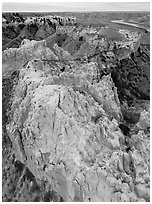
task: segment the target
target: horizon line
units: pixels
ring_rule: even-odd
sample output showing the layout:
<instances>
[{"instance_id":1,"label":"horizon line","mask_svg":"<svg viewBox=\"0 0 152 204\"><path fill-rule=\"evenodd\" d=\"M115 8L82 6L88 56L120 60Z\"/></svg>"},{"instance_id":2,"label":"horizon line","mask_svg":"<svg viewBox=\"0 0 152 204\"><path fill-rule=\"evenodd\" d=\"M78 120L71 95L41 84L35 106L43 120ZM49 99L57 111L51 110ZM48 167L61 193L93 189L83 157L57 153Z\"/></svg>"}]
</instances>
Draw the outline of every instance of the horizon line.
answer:
<instances>
[{"instance_id":1,"label":"horizon line","mask_svg":"<svg viewBox=\"0 0 152 204\"><path fill-rule=\"evenodd\" d=\"M30 12L37 13L88 13L95 12L97 13L104 12L102 13L107 12L145 12L150 13L150 11L144 10L126 10L128 11L124 10L114 10L100 11L17 11L13 10L15 11L2 11L2 13L11 13L15 12L20 13L26 13L24 12L28 13L32 13Z\"/></svg>"},{"instance_id":2,"label":"horizon line","mask_svg":"<svg viewBox=\"0 0 152 204\"><path fill-rule=\"evenodd\" d=\"M150 12L150 2L63 2L65 3L59 2L39 2L35 3L31 2L30 3L24 2L2 2L2 12L12 12L16 11L21 12L93 12L112 11L117 11L115 12L122 11L145 11Z\"/></svg>"}]
</instances>

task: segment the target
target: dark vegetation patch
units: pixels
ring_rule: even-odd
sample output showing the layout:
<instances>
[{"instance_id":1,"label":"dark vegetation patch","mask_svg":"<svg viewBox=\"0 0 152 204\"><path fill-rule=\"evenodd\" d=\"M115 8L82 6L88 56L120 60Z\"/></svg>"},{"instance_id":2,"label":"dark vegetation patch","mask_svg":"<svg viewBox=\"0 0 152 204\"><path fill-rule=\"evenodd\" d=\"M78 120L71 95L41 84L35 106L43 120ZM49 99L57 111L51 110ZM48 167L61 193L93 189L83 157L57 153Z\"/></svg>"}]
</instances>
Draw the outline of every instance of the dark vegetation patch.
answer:
<instances>
[{"instance_id":1,"label":"dark vegetation patch","mask_svg":"<svg viewBox=\"0 0 152 204\"><path fill-rule=\"evenodd\" d=\"M2 123L5 130L5 126L9 121L8 114L8 110L9 111L11 107L11 103L10 100L12 95L13 87L18 81L19 73L19 71L17 70L12 73L10 77L6 78L5 77L2 81Z\"/></svg>"},{"instance_id":2,"label":"dark vegetation patch","mask_svg":"<svg viewBox=\"0 0 152 204\"><path fill-rule=\"evenodd\" d=\"M131 58L129 58L123 59L117 62L116 67L112 72L111 76L118 90L119 97L121 102L124 100L129 101L136 99L139 100L149 100L150 98L150 82L149 57L144 53L146 52L137 50L136 52L131 54Z\"/></svg>"},{"instance_id":3,"label":"dark vegetation patch","mask_svg":"<svg viewBox=\"0 0 152 204\"><path fill-rule=\"evenodd\" d=\"M57 34L56 36L55 43L57 43L60 48L62 45L66 40L68 36L67 34Z\"/></svg>"}]
</instances>

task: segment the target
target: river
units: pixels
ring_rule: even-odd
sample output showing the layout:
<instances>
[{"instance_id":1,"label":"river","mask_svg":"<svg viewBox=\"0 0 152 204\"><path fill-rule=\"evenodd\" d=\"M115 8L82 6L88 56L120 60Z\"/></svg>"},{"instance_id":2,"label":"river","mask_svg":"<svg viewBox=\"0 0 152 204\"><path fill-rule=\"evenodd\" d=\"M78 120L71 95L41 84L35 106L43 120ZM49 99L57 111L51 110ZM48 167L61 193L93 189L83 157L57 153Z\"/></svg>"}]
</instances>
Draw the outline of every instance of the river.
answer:
<instances>
[{"instance_id":1,"label":"river","mask_svg":"<svg viewBox=\"0 0 152 204\"><path fill-rule=\"evenodd\" d=\"M149 28L145 28L145 27L138 24L136 24L124 22L124 20L111 20L112 23L115 23L125 25L133 26L134 27L143 29L148 31L149 33L150 31L150 29Z\"/></svg>"}]
</instances>

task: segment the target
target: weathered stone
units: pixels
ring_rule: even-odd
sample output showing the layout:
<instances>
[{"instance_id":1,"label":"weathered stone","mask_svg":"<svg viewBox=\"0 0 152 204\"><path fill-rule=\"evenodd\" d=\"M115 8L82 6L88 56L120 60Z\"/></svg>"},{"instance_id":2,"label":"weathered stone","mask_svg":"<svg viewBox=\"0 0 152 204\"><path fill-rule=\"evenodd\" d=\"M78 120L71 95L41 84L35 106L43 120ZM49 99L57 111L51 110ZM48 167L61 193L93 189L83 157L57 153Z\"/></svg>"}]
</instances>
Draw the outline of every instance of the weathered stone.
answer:
<instances>
[{"instance_id":1,"label":"weathered stone","mask_svg":"<svg viewBox=\"0 0 152 204\"><path fill-rule=\"evenodd\" d=\"M149 128L150 126L150 113L145 110L143 110L140 114L139 122L135 125L137 125L137 128L141 129L140 130Z\"/></svg>"},{"instance_id":2,"label":"weathered stone","mask_svg":"<svg viewBox=\"0 0 152 204\"><path fill-rule=\"evenodd\" d=\"M3 51L3 56L2 60L3 64L3 73L4 75L17 69L21 69L23 65L24 65L29 61L33 59L42 59L44 58L50 60L58 60L58 58L50 49L46 47L46 43L45 40L41 41L37 41L39 42L32 40L30 43L29 40L24 40L20 48L11 48L7 50Z\"/></svg>"},{"instance_id":3,"label":"weathered stone","mask_svg":"<svg viewBox=\"0 0 152 204\"><path fill-rule=\"evenodd\" d=\"M134 104L133 97L148 99L149 71L144 75L145 65L149 68L149 55L145 48L138 49L126 58L122 52L123 57L119 65L115 66L115 53L116 45L105 40L100 36L105 36L108 29L94 28L85 28L79 27L61 29L57 27L57 32L46 39L38 42L24 38L19 48L9 49L3 52L3 67L4 74L7 74L15 69L20 69L18 84L14 87L11 100L10 120L7 126L7 131L14 147L17 160L25 164L37 179L44 180L50 184L52 189L56 191L62 197L64 201L89 201L93 202L97 201L101 202L122 201L126 202L149 201L150 197L149 189L150 185L150 181L149 177L150 171L149 114L149 110L146 105L139 108L129 107L129 100ZM45 18L37 24L41 26L37 32L36 24L29 19L28 25L37 39L43 38L53 31L59 22L64 24L63 21L54 20L54 28L49 26L49 20L46 24ZM144 79L141 84L140 79L134 86L135 76L139 79L141 72ZM21 33L21 37L28 34L26 28ZM120 100L125 104L123 100L127 100L126 106L121 107ZM111 38L111 32L107 34ZM44 201L48 195L44 195ZM115 29L114 34L118 33ZM145 83L145 87L141 86ZM130 97L128 100L126 96Z\"/></svg>"},{"instance_id":4,"label":"weathered stone","mask_svg":"<svg viewBox=\"0 0 152 204\"><path fill-rule=\"evenodd\" d=\"M140 197L138 198L143 198L148 201L150 197L150 190L146 188L147 187L143 184L138 184L137 186L136 184L136 188L135 186L138 196Z\"/></svg>"},{"instance_id":5,"label":"weathered stone","mask_svg":"<svg viewBox=\"0 0 152 204\"><path fill-rule=\"evenodd\" d=\"M87 80L88 88L81 83L78 85L84 87L85 96L78 92L76 88L75 90L76 82L72 76L72 80L70 80L70 75L62 75L58 78L52 78L53 81L48 83L45 76L44 67L36 68L34 62L29 62L25 68L20 71L20 79L15 91L12 107L12 121L7 128L12 141L15 145L17 144L18 152L16 152L18 159L24 161L20 158L23 157L26 164L36 177L40 179L44 177L50 182L55 190L67 201L76 200L111 201L113 193L113 186L116 181L114 178L114 183L109 183L107 179L103 177L102 172L98 177L95 169L99 166L95 159L104 157L102 151L120 149L119 138L123 136L115 119L111 121L109 120L103 107L104 100L109 100L104 97L104 92L99 98L99 104L96 101L97 95L94 100L93 86L91 86ZM22 136L20 144L14 142L16 136L12 133L18 130ZM97 124L92 120L100 111L99 124ZM109 90L105 83L104 78L102 87L106 87L106 92L110 91L113 93L109 82ZM82 171L84 176L80 179L77 175ZM74 179L78 180L78 186L73 185ZM111 171L116 171L118 167L114 166ZM88 173L92 175L92 180L87 175ZM111 98L111 103L116 99ZM82 81L81 77L81 74L78 79ZM113 158L110 163L110 166L113 162ZM88 190L86 184L90 186ZM98 89L95 87L96 94ZM101 178L101 181L98 185L98 183ZM91 194L92 191L96 194ZM119 103L115 106L118 107Z\"/></svg>"}]
</instances>

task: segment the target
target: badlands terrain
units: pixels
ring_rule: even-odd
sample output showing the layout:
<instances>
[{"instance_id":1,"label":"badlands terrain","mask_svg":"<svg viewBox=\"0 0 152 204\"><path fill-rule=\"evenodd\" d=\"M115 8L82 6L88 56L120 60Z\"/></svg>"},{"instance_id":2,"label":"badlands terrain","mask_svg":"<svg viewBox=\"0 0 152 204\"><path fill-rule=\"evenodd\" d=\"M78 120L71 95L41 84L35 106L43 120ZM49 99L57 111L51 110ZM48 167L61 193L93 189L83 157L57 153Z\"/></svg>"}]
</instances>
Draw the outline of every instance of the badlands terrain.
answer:
<instances>
[{"instance_id":1,"label":"badlands terrain","mask_svg":"<svg viewBox=\"0 0 152 204\"><path fill-rule=\"evenodd\" d=\"M105 202L150 202L150 196L150 35L149 31L150 23L150 13L127 13L115 13L109 12L95 13L2 13L2 73L3 77L2 88L2 125L3 129L2 140L2 201L31 202L43 202L47 201L64 202L70 201L75 202L92 202L96 201Z\"/></svg>"}]
</instances>

